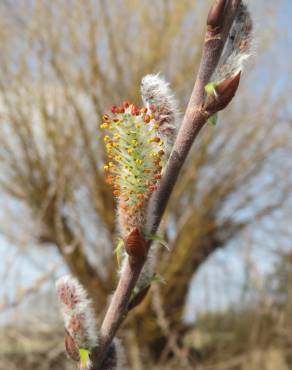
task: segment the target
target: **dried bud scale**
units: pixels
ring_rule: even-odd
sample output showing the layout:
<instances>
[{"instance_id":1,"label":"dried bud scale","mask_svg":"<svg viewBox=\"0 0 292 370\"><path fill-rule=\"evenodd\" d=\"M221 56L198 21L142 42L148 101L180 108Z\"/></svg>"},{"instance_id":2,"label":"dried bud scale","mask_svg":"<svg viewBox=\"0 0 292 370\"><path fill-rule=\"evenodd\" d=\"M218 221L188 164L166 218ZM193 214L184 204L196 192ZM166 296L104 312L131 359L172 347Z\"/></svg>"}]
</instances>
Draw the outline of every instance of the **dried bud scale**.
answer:
<instances>
[{"instance_id":1,"label":"dried bud scale","mask_svg":"<svg viewBox=\"0 0 292 370\"><path fill-rule=\"evenodd\" d=\"M173 93L170 88L169 83L165 81L165 79L158 74L148 74L142 78L141 85L141 94L144 105L154 113L159 126L158 132L160 137L165 141L166 149L166 158L167 160L172 148L173 144L176 137L179 118L178 109L178 105Z\"/></svg>"},{"instance_id":2,"label":"dried bud scale","mask_svg":"<svg viewBox=\"0 0 292 370\"><path fill-rule=\"evenodd\" d=\"M226 107L230 102L233 98L238 88L240 80L241 73L240 72L230 77L216 85L210 84L205 87L210 87L210 92L208 92L208 88L205 89L207 93L207 97L205 103L204 109L211 115L215 114Z\"/></svg>"},{"instance_id":3,"label":"dried bud scale","mask_svg":"<svg viewBox=\"0 0 292 370\"><path fill-rule=\"evenodd\" d=\"M152 194L156 189L161 175L163 162L165 157L165 143L159 136L159 125L153 113L148 108L144 107L140 109L134 105L124 102L121 107L112 106L112 115L105 115L101 128L107 130L104 140L108 155L109 161L104 167L106 174L106 180L113 188L113 193L118 201L118 219L122 237L126 238L136 227L140 232L144 232L146 214L148 203Z\"/></svg>"},{"instance_id":4,"label":"dried bud scale","mask_svg":"<svg viewBox=\"0 0 292 370\"><path fill-rule=\"evenodd\" d=\"M65 344L67 352L72 359L77 360L77 355L76 350L79 349L79 358L82 358L82 349L85 353L96 347L98 340L98 336L96 326L96 322L91 302L86 292L76 279L69 275L59 279L56 284L57 293L64 321L65 329Z\"/></svg>"},{"instance_id":5,"label":"dried bud scale","mask_svg":"<svg viewBox=\"0 0 292 370\"><path fill-rule=\"evenodd\" d=\"M139 230L140 229L134 228L131 232L126 238L125 243L125 249L128 255L135 261L143 261L146 259L147 253L147 245L144 237Z\"/></svg>"}]
</instances>

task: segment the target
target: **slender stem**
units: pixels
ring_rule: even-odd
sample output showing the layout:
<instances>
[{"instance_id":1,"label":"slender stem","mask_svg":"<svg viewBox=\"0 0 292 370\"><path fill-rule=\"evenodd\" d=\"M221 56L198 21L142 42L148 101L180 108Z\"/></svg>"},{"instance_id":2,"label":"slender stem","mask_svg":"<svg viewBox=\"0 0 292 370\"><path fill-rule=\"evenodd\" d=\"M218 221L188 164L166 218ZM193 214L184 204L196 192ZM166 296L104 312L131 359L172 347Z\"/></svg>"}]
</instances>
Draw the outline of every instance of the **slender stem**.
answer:
<instances>
[{"instance_id":1,"label":"slender stem","mask_svg":"<svg viewBox=\"0 0 292 370\"><path fill-rule=\"evenodd\" d=\"M144 264L144 261L138 262L134 264L129 263L129 258L127 258L124 268L108 309L104 318L100 331L100 341L98 347L94 350L92 362L95 363L94 370L100 369L101 364L106 355L106 353L117 331L127 314L128 310L128 305L131 295Z\"/></svg>"},{"instance_id":2,"label":"slender stem","mask_svg":"<svg viewBox=\"0 0 292 370\"><path fill-rule=\"evenodd\" d=\"M222 17L216 20L220 23L209 25L206 33L200 66L194 88L179 131L169 160L163 177L153 200L152 214L153 222L148 231L152 233L156 231L158 227L170 196L189 151L195 139L207 120L208 116L202 109L205 97L204 92L204 87L209 81L218 63L238 6L242 0L230 0L224 5L223 10ZM100 342L98 347L94 350L92 355L93 369L96 370L102 369L102 364L112 340L127 314L128 310L128 305L131 295L144 264L145 259L132 265L127 257L126 264L122 273L117 287L103 321L100 333ZM213 8L223 2L218 0L214 4Z\"/></svg>"}]
</instances>

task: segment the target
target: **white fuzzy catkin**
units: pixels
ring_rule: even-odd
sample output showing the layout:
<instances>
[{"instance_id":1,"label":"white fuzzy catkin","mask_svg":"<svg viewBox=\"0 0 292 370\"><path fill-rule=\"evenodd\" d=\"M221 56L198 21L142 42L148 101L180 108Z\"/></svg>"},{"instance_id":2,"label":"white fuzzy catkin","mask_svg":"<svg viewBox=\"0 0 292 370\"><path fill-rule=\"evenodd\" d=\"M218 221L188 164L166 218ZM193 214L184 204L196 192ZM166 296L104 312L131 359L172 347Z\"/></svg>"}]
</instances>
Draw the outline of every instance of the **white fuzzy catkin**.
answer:
<instances>
[{"instance_id":1,"label":"white fuzzy catkin","mask_svg":"<svg viewBox=\"0 0 292 370\"><path fill-rule=\"evenodd\" d=\"M243 70L247 61L251 57L252 41L252 21L250 13L246 4L241 3L238 8L235 18L230 31L218 65L210 81L216 83L217 83L230 77Z\"/></svg>"},{"instance_id":2,"label":"white fuzzy catkin","mask_svg":"<svg viewBox=\"0 0 292 370\"><path fill-rule=\"evenodd\" d=\"M97 345L97 341L98 335L96 327L96 322L91 300L89 299L85 290L78 281L77 279L69 275L62 277L56 282L56 288L60 305L61 311L64 321L65 328L73 339L78 348L82 348L91 349Z\"/></svg>"},{"instance_id":3,"label":"white fuzzy catkin","mask_svg":"<svg viewBox=\"0 0 292 370\"><path fill-rule=\"evenodd\" d=\"M165 144L166 157L168 157L172 149L173 144L176 137L179 119L178 104L168 82L159 74L149 74L143 77L141 81L141 94L144 106L153 111L159 124L159 133Z\"/></svg>"},{"instance_id":4,"label":"white fuzzy catkin","mask_svg":"<svg viewBox=\"0 0 292 370\"><path fill-rule=\"evenodd\" d=\"M164 148L166 155L166 160L168 159L170 154L177 134L179 123L179 118L180 118L177 101L170 87L170 84L159 74L149 74L143 77L141 81L141 94L144 105L154 113L159 126L158 132L165 144ZM144 288L151 283L151 280L155 272L157 248L156 246L152 246L148 254L147 259L139 277L136 287L140 290ZM150 204L147 211L147 218L148 220L147 224L152 223L151 217L152 213L151 206Z\"/></svg>"}]
</instances>

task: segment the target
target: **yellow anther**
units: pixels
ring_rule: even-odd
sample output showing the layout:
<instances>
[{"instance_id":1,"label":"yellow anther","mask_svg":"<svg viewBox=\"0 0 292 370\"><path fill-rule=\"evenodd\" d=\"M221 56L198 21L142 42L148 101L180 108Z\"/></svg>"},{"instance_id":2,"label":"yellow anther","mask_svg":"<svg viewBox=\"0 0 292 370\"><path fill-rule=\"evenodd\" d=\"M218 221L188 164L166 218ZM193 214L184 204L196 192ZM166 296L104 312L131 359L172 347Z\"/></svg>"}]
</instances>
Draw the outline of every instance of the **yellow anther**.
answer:
<instances>
[{"instance_id":1,"label":"yellow anther","mask_svg":"<svg viewBox=\"0 0 292 370\"><path fill-rule=\"evenodd\" d=\"M154 158L158 156L158 153L152 152L151 154L150 152L150 157Z\"/></svg>"},{"instance_id":2,"label":"yellow anther","mask_svg":"<svg viewBox=\"0 0 292 370\"><path fill-rule=\"evenodd\" d=\"M134 126L138 129L141 128L141 124L136 124L136 126Z\"/></svg>"},{"instance_id":3,"label":"yellow anther","mask_svg":"<svg viewBox=\"0 0 292 370\"><path fill-rule=\"evenodd\" d=\"M117 161L118 161L122 159L123 158L119 155L118 155L113 158Z\"/></svg>"},{"instance_id":4,"label":"yellow anther","mask_svg":"<svg viewBox=\"0 0 292 370\"><path fill-rule=\"evenodd\" d=\"M109 166L108 165L104 165L104 170L108 170L109 168Z\"/></svg>"},{"instance_id":5,"label":"yellow anther","mask_svg":"<svg viewBox=\"0 0 292 370\"><path fill-rule=\"evenodd\" d=\"M160 125L157 124L153 125L154 130L155 129L158 129L160 127L158 126Z\"/></svg>"},{"instance_id":6,"label":"yellow anther","mask_svg":"<svg viewBox=\"0 0 292 370\"><path fill-rule=\"evenodd\" d=\"M115 132L114 137L115 139L119 139L120 138L120 134L116 133Z\"/></svg>"},{"instance_id":7,"label":"yellow anther","mask_svg":"<svg viewBox=\"0 0 292 370\"><path fill-rule=\"evenodd\" d=\"M112 168L114 164L112 163L114 162L109 162L108 165L109 168Z\"/></svg>"},{"instance_id":8,"label":"yellow anther","mask_svg":"<svg viewBox=\"0 0 292 370\"><path fill-rule=\"evenodd\" d=\"M136 159L135 162L137 164L141 164L144 162L140 159Z\"/></svg>"},{"instance_id":9,"label":"yellow anther","mask_svg":"<svg viewBox=\"0 0 292 370\"><path fill-rule=\"evenodd\" d=\"M105 141L103 142L106 142L110 140L110 137L107 135L106 135L103 140Z\"/></svg>"},{"instance_id":10,"label":"yellow anther","mask_svg":"<svg viewBox=\"0 0 292 370\"><path fill-rule=\"evenodd\" d=\"M132 154L134 150L133 148L128 148L130 149L127 149L128 154Z\"/></svg>"}]
</instances>

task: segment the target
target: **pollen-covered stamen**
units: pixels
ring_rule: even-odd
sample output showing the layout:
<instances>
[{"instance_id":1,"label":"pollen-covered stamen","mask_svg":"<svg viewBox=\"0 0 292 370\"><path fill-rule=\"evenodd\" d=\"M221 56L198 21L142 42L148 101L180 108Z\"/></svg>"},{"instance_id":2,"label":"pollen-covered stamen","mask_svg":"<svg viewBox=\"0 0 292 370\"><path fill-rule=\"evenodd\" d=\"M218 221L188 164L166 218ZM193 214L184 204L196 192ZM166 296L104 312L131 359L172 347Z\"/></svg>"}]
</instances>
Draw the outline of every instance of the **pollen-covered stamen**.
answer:
<instances>
[{"instance_id":1,"label":"pollen-covered stamen","mask_svg":"<svg viewBox=\"0 0 292 370\"><path fill-rule=\"evenodd\" d=\"M139 108L125 101L121 107L113 106L111 110L112 116L106 115L100 127L107 130L104 140L109 162L105 164L104 168L106 172L106 180L108 184L112 185L114 194L118 199L120 212L123 217L122 227L123 233L127 234L135 227L142 230L145 222L143 213L145 213L148 201L152 193L156 188L159 180L165 153L163 140L159 134L159 125L153 113L146 107Z\"/></svg>"}]
</instances>

